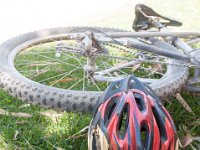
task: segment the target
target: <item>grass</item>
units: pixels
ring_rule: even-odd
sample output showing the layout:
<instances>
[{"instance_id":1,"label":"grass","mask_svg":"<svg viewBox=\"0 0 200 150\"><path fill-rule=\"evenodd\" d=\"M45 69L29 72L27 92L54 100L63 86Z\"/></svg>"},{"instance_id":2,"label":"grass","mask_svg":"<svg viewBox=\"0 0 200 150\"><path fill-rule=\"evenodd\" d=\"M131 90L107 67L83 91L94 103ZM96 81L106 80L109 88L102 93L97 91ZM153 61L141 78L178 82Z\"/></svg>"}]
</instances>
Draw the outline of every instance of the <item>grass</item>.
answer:
<instances>
[{"instance_id":1,"label":"grass","mask_svg":"<svg viewBox=\"0 0 200 150\"><path fill-rule=\"evenodd\" d=\"M85 134L83 137L77 137L69 138L73 135L77 133L82 129L89 124L91 117L90 115L85 115L78 113L77 114L73 113L60 112L49 109L45 109L40 107L31 105L26 107L21 107L27 105L19 100L8 95L5 91L0 90L0 108L5 110L9 112L22 112L34 115L30 118L15 117L10 115L0 115L0 149L70 149L87 149L87 138ZM183 107L177 100L173 98L168 102L165 103L165 106L172 116L176 125L179 137L182 137L188 133L194 136L200 136L200 102L198 96L194 97L187 93L188 92L183 91L182 94L184 98L193 110L194 114L187 112ZM155 0L149 2L145 2L157 10L162 14L165 14L169 16L174 16L180 20L184 20L184 26L181 28L188 29L200 29L200 24L198 27L199 22L200 4L198 0L194 0L191 4L191 1L174 1L172 6L169 0L165 1L165 4L159 5L164 7L155 7L162 3ZM94 25L106 26L129 29L132 22L133 16L133 6L127 5L123 7L125 8L120 8L116 11L111 13L107 16L102 17L101 15L97 16L98 21L94 19L87 21ZM45 112L49 114L54 114L60 117L50 117L47 115L41 115L41 112ZM193 142L192 144L197 147L200 144ZM184 149L191 149L191 146L189 146ZM57 84L58 87L64 85ZM124 22L120 22L121 19Z\"/></svg>"},{"instance_id":2,"label":"grass","mask_svg":"<svg viewBox=\"0 0 200 150\"><path fill-rule=\"evenodd\" d=\"M46 109L35 106L30 106L21 108L24 104L24 103L8 95L1 90L0 92L1 98L1 103L0 101L1 109L11 112L21 112L31 114L34 116L30 118L13 117L11 116L0 115L0 122L1 125L0 130L0 149L48 149L64 148L67 149L80 149L78 148L86 149L87 145L86 137L75 139L71 138L66 141L67 137L68 138L86 126L87 126L91 118L90 115L84 115L84 117L80 114L61 112ZM54 114L61 113L62 115L61 117L57 117L55 121L51 119L53 118L42 115L41 116L41 112L45 112L50 114ZM17 131L19 133L15 139L14 137Z\"/></svg>"}]
</instances>

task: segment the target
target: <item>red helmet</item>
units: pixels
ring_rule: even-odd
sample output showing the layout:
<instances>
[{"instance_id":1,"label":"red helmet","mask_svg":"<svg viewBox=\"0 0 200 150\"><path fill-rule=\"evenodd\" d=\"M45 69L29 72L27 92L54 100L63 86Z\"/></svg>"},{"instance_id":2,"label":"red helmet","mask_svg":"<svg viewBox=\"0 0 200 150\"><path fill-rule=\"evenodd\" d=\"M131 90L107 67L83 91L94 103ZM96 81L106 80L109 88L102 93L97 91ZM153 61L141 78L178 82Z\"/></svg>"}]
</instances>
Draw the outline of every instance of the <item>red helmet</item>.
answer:
<instances>
[{"instance_id":1,"label":"red helmet","mask_svg":"<svg viewBox=\"0 0 200 150\"><path fill-rule=\"evenodd\" d=\"M88 135L88 144L89 150L101 149L102 150L111 149L136 150L172 150L177 149L177 142L176 129L172 119L167 111L161 103L159 99L153 92L150 87L142 83L133 76L126 77L127 78L111 83L104 93L99 99L94 114L94 116L90 124Z\"/></svg>"}]
</instances>

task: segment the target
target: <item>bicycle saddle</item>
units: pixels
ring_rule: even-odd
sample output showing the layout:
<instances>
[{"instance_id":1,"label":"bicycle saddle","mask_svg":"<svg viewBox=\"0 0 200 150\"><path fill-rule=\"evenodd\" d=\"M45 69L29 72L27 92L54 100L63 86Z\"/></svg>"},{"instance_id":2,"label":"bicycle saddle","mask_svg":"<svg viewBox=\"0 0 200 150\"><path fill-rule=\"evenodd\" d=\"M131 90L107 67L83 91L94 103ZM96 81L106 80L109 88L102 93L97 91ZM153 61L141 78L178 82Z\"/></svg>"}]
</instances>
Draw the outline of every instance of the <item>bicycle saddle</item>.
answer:
<instances>
[{"instance_id":1,"label":"bicycle saddle","mask_svg":"<svg viewBox=\"0 0 200 150\"><path fill-rule=\"evenodd\" d=\"M176 20L172 19L171 19L167 17L162 16L157 13L152 9L142 4L137 4L135 7L135 19L133 23L133 27L132 25L133 30L137 31L140 30L146 30L152 27L153 27L153 26L150 21L151 20L155 19L156 18L164 20L163 22L160 21L161 24L165 26L181 26L182 24L182 23Z\"/></svg>"}]
</instances>

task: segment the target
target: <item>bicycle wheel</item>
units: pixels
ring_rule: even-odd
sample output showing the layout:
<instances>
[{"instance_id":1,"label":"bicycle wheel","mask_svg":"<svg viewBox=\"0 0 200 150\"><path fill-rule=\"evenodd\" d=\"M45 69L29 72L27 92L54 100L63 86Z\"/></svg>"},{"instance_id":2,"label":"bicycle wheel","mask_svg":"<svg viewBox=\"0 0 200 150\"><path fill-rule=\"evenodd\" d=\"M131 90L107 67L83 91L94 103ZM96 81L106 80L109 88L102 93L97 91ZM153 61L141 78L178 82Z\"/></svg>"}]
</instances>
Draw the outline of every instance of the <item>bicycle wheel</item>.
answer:
<instances>
[{"instance_id":1,"label":"bicycle wheel","mask_svg":"<svg viewBox=\"0 0 200 150\"><path fill-rule=\"evenodd\" d=\"M200 48L199 50L200 44L200 40L199 36L195 37L185 37L188 38L186 41L187 44L192 47L193 50L192 51L190 54L193 58L192 60L193 62L197 67L192 68L190 69L190 73L188 81L187 80L185 87L184 85L184 89L191 93L192 94L196 96L197 95L199 95L200 89L200 70L199 66L200 62L199 59L200 61Z\"/></svg>"},{"instance_id":2,"label":"bicycle wheel","mask_svg":"<svg viewBox=\"0 0 200 150\"><path fill-rule=\"evenodd\" d=\"M188 82L187 80L185 87L184 85L184 89L191 93L195 94L194 95L198 94L199 96L200 88L200 68L198 67L195 68L190 70L190 76ZM199 59L200 57L200 50L198 49L196 50L194 50L191 54L193 58L195 63L198 64L200 63ZM198 44L197 45L198 47Z\"/></svg>"},{"instance_id":3,"label":"bicycle wheel","mask_svg":"<svg viewBox=\"0 0 200 150\"><path fill-rule=\"evenodd\" d=\"M58 28L42 30L29 33L18 36L7 41L0 46L0 85L12 95L29 103L40 105L44 107L77 112L91 112L98 98L102 92L107 86L108 83L96 81L91 77L85 74L84 69L84 65L87 59L82 55L74 53L70 53L68 50L60 55L55 49L56 45L62 43L66 44L74 50L78 47L79 43L70 39L66 38L67 33L71 33L78 29L85 29L80 27L69 27L67 28ZM188 74L188 68L172 65L178 63L176 60L161 58L165 65L163 66L153 64L152 66L147 62L134 65L119 70L108 75L112 78L117 76L124 77L121 75L136 74L139 78L141 75L145 81L146 78L158 96L163 97L167 96L180 89L180 88L186 81ZM106 44L104 52L102 56L101 52L96 58L97 73L100 70L105 70L119 64L126 63L131 60L137 55L137 50L133 54L135 55L128 54L119 46L112 44ZM102 32L121 31L121 30L106 28L92 28ZM144 70L150 72L147 76L143 75ZM165 44L169 49L174 50L172 46ZM152 72L156 74L152 80ZM134 71L139 67L139 71ZM157 60L159 57L153 57ZM128 60L122 58L131 58ZM151 55L146 56L151 58Z\"/></svg>"}]
</instances>

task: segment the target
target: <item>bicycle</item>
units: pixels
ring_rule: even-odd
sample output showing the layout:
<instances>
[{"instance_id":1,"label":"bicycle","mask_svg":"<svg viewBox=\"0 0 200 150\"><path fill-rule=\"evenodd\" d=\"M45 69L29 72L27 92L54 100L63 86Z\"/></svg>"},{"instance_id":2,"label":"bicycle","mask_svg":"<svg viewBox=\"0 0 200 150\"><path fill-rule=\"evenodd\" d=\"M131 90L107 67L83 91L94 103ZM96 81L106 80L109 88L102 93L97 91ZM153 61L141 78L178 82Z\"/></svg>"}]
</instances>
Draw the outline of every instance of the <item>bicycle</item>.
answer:
<instances>
[{"instance_id":1,"label":"bicycle","mask_svg":"<svg viewBox=\"0 0 200 150\"><path fill-rule=\"evenodd\" d=\"M130 74L138 76L140 80L150 85L158 96L162 98L173 94L178 91L187 83L185 88L191 92L200 92L199 81L199 55L200 51L192 48L187 43L191 44L199 42L200 32L176 32L168 30L167 26L179 26L183 24L177 21L160 15L150 8L141 4L136 6L136 17L133 25L133 29L140 32L133 32L108 28L86 27L74 27L47 29L24 34L11 39L3 43L0 47L0 85L12 95L27 102L45 107L77 112L91 112L98 98L109 82L118 80ZM189 74L189 67L194 67L194 77L188 80ZM186 43L180 40L178 37L193 39ZM152 28L157 30L148 30ZM168 22L160 21L161 19Z\"/></svg>"}]
</instances>

